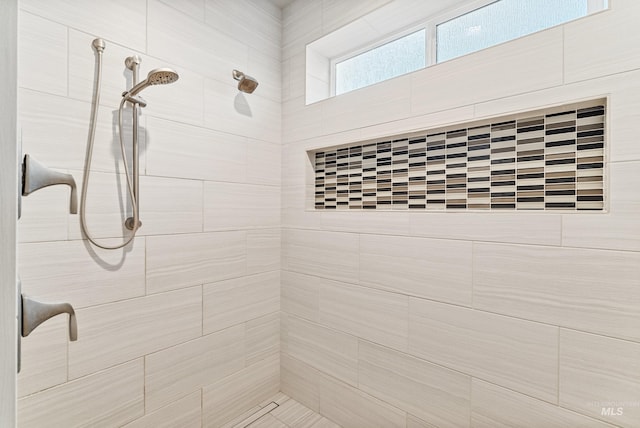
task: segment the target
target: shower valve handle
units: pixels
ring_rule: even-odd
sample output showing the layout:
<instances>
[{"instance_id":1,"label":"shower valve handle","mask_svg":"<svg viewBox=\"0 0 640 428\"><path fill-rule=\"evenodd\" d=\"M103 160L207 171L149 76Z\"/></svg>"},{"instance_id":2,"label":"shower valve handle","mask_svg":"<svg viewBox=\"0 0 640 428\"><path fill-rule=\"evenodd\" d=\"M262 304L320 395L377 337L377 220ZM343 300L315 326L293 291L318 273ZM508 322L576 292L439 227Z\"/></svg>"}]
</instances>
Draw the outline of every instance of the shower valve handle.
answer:
<instances>
[{"instance_id":1,"label":"shower valve handle","mask_svg":"<svg viewBox=\"0 0 640 428\"><path fill-rule=\"evenodd\" d=\"M77 341L77 323L74 309L70 303L48 303L40 302L29 298L22 295L21 322L21 336L26 337L36 328L41 324L54 316L65 313L69 313L69 337L70 341Z\"/></svg>"},{"instance_id":2,"label":"shower valve handle","mask_svg":"<svg viewBox=\"0 0 640 428\"><path fill-rule=\"evenodd\" d=\"M22 196L27 196L37 190L53 185L64 184L70 186L71 190L70 201L70 214L77 214L77 190L75 181L72 175L59 172L50 169L36 160L28 154L25 154L22 169Z\"/></svg>"}]
</instances>

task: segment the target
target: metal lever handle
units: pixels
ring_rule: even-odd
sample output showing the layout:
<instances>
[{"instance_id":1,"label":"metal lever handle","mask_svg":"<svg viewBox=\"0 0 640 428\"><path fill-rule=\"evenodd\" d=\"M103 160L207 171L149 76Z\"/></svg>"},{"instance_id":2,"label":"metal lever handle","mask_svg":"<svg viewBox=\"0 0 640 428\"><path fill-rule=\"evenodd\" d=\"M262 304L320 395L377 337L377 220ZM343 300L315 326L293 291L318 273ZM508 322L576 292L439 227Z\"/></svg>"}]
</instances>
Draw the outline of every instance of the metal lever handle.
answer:
<instances>
[{"instance_id":1,"label":"metal lever handle","mask_svg":"<svg viewBox=\"0 0 640 428\"><path fill-rule=\"evenodd\" d=\"M28 154L24 156L23 168L22 187L22 195L27 196L33 192L42 188L54 185L64 184L70 186L71 190L70 201L70 214L77 214L77 189L75 181L72 175L54 171L40 163Z\"/></svg>"},{"instance_id":2,"label":"metal lever handle","mask_svg":"<svg viewBox=\"0 0 640 428\"><path fill-rule=\"evenodd\" d=\"M69 337L71 341L77 341L77 323L74 309L70 303L47 303L41 302L22 296L22 327L21 336L26 337L43 322L57 315L64 313L69 313Z\"/></svg>"}]
</instances>

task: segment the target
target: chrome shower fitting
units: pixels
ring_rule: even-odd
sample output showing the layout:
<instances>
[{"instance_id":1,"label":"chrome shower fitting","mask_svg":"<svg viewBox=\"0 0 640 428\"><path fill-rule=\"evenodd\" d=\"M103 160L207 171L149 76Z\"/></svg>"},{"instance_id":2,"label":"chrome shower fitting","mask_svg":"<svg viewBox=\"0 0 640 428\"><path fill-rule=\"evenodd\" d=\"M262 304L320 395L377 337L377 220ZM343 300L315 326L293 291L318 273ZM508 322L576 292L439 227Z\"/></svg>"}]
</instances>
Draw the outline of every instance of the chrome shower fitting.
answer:
<instances>
[{"instance_id":1,"label":"chrome shower fitting","mask_svg":"<svg viewBox=\"0 0 640 428\"><path fill-rule=\"evenodd\" d=\"M244 73L237 70L233 70L233 78L238 81L238 90L250 94L254 92L258 85L258 81L254 78L250 76L244 74Z\"/></svg>"}]
</instances>

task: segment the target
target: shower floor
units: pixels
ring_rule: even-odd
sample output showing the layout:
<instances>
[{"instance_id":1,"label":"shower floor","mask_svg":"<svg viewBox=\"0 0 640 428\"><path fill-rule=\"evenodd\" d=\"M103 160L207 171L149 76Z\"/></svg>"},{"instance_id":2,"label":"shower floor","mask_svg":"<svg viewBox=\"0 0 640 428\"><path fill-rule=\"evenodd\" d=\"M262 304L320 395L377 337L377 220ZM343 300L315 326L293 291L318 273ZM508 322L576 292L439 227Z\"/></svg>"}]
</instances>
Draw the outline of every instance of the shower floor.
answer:
<instances>
[{"instance_id":1,"label":"shower floor","mask_svg":"<svg viewBox=\"0 0 640 428\"><path fill-rule=\"evenodd\" d=\"M342 428L338 425L284 394L278 393L263 405L255 409L241 421L233 425L234 428Z\"/></svg>"}]
</instances>

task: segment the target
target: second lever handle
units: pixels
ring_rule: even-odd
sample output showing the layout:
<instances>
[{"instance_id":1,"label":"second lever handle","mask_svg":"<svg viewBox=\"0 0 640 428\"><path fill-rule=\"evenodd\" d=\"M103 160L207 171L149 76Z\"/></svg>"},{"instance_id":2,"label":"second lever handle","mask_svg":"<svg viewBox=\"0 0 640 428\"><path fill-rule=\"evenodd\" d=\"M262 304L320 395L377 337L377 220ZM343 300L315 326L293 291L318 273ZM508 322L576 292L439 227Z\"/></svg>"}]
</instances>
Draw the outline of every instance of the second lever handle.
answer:
<instances>
[{"instance_id":1,"label":"second lever handle","mask_svg":"<svg viewBox=\"0 0 640 428\"><path fill-rule=\"evenodd\" d=\"M25 154L22 169L22 195L27 196L33 192L42 188L54 185L64 184L70 186L71 190L70 201L70 214L77 214L78 209L77 202L77 189L75 181L72 175L55 171L45 166L28 154Z\"/></svg>"}]
</instances>

